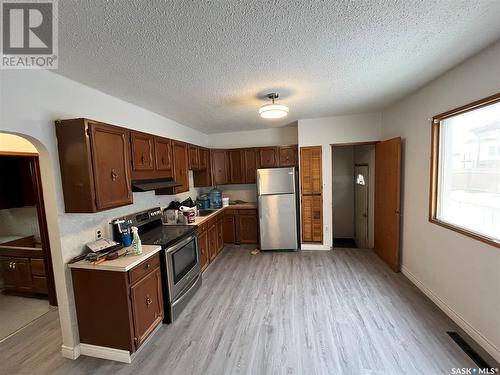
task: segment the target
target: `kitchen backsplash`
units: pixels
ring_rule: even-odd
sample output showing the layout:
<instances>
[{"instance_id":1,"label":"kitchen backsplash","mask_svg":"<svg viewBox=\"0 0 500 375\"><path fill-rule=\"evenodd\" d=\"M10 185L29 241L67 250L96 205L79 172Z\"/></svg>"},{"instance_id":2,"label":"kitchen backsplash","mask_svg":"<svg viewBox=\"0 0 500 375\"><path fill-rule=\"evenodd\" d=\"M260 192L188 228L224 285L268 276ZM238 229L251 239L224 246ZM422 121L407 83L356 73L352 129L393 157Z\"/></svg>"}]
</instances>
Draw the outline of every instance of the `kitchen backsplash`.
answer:
<instances>
[{"instance_id":1,"label":"kitchen backsplash","mask_svg":"<svg viewBox=\"0 0 500 375\"><path fill-rule=\"evenodd\" d=\"M257 189L255 184L241 184L237 185L231 184L233 185L219 185L218 187L223 193L223 197L229 197L229 199L233 201L236 200L240 200L248 202L257 202ZM201 188L202 193L208 193L212 188Z\"/></svg>"},{"instance_id":2,"label":"kitchen backsplash","mask_svg":"<svg viewBox=\"0 0 500 375\"><path fill-rule=\"evenodd\" d=\"M37 240L41 239L38 224L37 212L35 206L27 206L25 207L5 209L0 210L0 236L13 235L27 236L34 235Z\"/></svg>"}]
</instances>

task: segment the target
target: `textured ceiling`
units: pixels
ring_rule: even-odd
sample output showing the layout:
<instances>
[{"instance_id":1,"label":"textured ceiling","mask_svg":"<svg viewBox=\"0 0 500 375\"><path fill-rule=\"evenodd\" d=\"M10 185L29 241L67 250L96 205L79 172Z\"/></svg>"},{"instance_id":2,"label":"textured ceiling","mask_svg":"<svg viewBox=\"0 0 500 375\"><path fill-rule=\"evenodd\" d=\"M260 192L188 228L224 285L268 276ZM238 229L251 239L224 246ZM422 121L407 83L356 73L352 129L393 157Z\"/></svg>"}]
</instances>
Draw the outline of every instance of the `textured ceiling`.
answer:
<instances>
[{"instance_id":1,"label":"textured ceiling","mask_svg":"<svg viewBox=\"0 0 500 375\"><path fill-rule=\"evenodd\" d=\"M378 110L398 98L414 90L489 44L500 38L500 0L407 0L311 1L283 0L245 1L233 0L125 1L59 0L59 69L58 73L207 133L246 130L281 126L299 119ZM284 120L272 121L259 119L257 110L265 101L262 97L270 91L279 91L283 103L290 106L290 115Z\"/></svg>"}]
</instances>

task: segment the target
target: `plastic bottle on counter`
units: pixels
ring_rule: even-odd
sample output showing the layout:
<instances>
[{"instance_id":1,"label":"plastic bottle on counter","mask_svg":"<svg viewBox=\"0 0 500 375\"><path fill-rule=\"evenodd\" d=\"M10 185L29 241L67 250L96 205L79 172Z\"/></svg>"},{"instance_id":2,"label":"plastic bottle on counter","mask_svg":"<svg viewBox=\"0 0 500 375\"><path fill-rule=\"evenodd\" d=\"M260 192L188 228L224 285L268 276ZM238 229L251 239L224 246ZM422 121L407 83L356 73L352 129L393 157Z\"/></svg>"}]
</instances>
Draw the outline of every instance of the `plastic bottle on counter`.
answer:
<instances>
[{"instance_id":1,"label":"plastic bottle on counter","mask_svg":"<svg viewBox=\"0 0 500 375\"><path fill-rule=\"evenodd\" d=\"M140 255L143 253L142 248L142 243L138 233L138 228L134 226L130 229L132 230L133 238L132 242L133 250L133 254L136 255Z\"/></svg>"}]
</instances>

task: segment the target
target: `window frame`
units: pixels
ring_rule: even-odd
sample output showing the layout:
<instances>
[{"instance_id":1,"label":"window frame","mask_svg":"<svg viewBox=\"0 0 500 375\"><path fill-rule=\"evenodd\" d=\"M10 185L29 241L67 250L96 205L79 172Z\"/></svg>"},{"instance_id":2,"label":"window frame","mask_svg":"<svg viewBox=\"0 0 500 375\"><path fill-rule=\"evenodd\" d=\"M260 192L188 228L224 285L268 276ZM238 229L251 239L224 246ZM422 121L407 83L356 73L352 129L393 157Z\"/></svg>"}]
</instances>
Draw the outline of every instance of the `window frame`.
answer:
<instances>
[{"instance_id":1,"label":"window frame","mask_svg":"<svg viewBox=\"0 0 500 375\"><path fill-rule=\"evenodd\" d=\"M451 117L481 108L493 104L500 102L500 93L487 97L437 115L432 118L431 129L431 152L429 206L429 222L433 223L445 228L488 244L500 249L500 239L496 239L438 219L437 217L438 197L439 169L439 159L440 151L439 147L440 141L440 129L442 121Z\"/></svg>"}]
</instances>

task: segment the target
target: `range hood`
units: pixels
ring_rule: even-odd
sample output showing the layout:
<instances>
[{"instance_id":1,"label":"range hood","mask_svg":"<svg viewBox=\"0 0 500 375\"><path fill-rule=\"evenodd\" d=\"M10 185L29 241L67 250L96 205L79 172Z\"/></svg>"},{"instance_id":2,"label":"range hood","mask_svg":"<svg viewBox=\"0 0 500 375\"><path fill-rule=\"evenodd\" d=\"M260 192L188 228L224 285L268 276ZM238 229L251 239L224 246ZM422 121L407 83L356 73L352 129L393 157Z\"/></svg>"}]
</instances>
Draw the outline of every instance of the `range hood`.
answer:
<instances>
[{"instance_id":1,"label":"range hood","mask_svg":"<svg viewBox=\"0 0 500 375\"><path fill-rule=\"evenodd\" d=\"M155 179L133 180L132 183L132 192L144 192L146 191L170 189L183 185L170 178L161 178L159 179Z\"/></svg>"}]
</instances>

